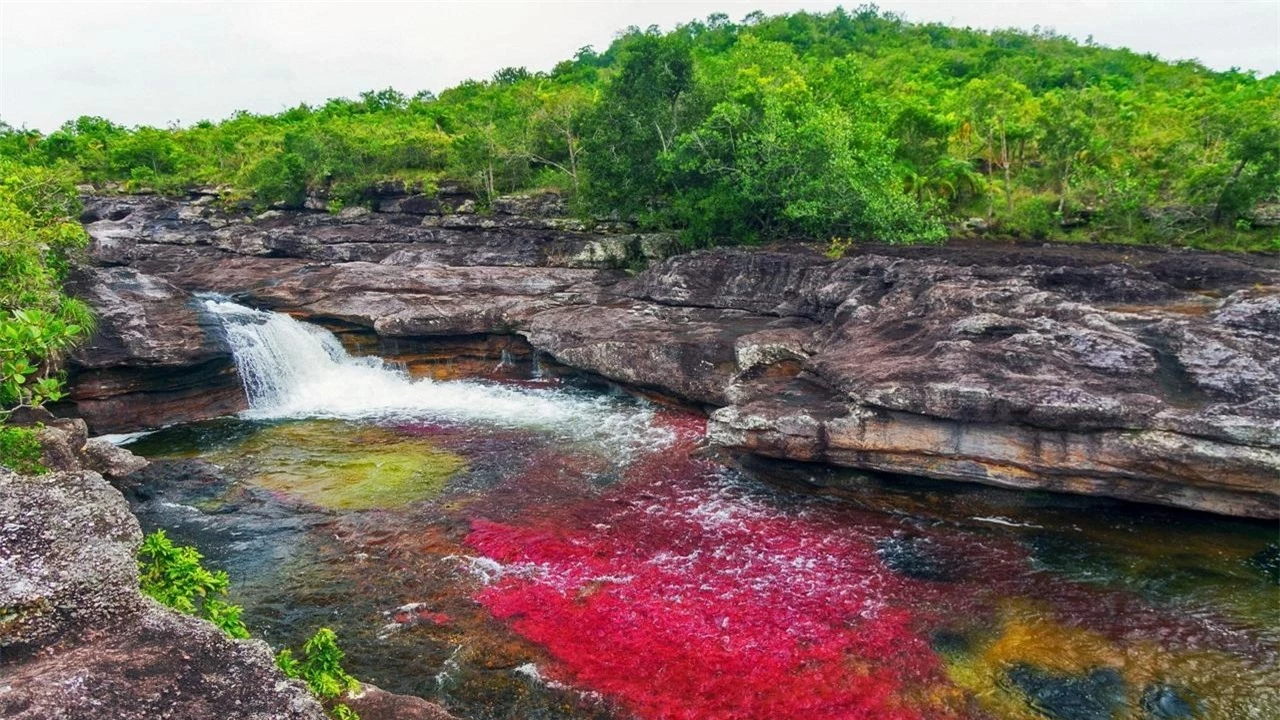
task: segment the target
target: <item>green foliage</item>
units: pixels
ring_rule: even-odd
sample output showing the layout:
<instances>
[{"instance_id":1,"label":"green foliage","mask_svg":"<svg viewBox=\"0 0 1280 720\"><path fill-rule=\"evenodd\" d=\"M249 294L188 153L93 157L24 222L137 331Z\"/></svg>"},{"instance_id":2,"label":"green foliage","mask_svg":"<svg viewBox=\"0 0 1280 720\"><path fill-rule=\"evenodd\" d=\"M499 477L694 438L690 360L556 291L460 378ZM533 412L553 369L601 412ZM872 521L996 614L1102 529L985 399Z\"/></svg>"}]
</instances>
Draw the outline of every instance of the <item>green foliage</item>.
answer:
<instances>
[{"instance_id":1,"label":"green foliage","mask_svg":"<svg viewBox=\"0 0 1280 720\"><path fill-rule=\"evenodd\" d=\"M49 470L42 464L42 449L35 429L24 427L0 426L0 465L21 474L34 475L43 474Z\"/></svg>"},{"instance_id":2,"label":"green foliage","mask_svg":"<svg viewBox=\"0 0 1280 720\"><path fill-rule=\"evenodd\" d=\"M194 547L174 545L161 528L146 536L139 552L140 583L142 591L162 604L181 612L204 617L233 638L246 639L250 635L241 618L242 608L223 601L230 583L225 571L209 571L201 564L202 556ZM344 653L338 646L336 634L330 628L322 628L303 644L301 661L287 647L276 654L276 665L290 678L302 679L320 700L331 701L348 692L358 692L360 683L342 668ZM329 713L337 720L359 720L359 716L345 704L333 703ZM0 427L0 458L5 456L8 429Z\"/></svg>"},{"instance_id":3,"label":"green foliage","mask_svg":"<svg viewBox=\"0 0 1280 720\"><path fill-rule=\"evenodd\" d=\"M846 236L891 242L938 241L961 218L984 215L1000 233L1067 240L1073 233L1111 241L1196 242L1220 239L1229 246L1265 247L1272 237L1243 223L1258 203L1280 200L1280 77L1210 71L1194 62L1167 63L1153 56L1077 42L1049 31L984 31L910 22L872 7L769 17L754 12L737 24L720 14L671 30L629 28L602 52L586 47L547 73L507 67L485 81L467 81L437 95L380 90L270 115L243 114L184 128L124 128L99 117L82 117L47 135L0 125L0 158L11 164L73 171L81 181L173 193L192 185L221 185L262 205L301 206L309 196L344 206L368 203L370 186L393 179L430 187L445 177L466 184L486 207L497 194L541 187L559 188L583 215L630 217L649 227L676 229L693 245Z\"/></svg>"},{"instance_id":4,"label":"green foliage","mask_svg":"<svg viewBox=\"0 0 1280 720\"><path fill-rule=\"evenodd\" d=\"M176 546L167 537L163 530L156 530L145 538L139 552L140 581L143 592L165 605L181 612L204 617L233 638L249 638L249 632L240 617L242 609L221 599L227 592L229 580L225 571L209 571L201 565L202 556L194 547Z\"/></svg>"},{"instance_id":5,"label":"green foliage","mask_svg":"<svg viewBox=\"0 0 1280 720\"><path fill-rule=\"evenodd\" d=\"M1056 210L1058 199L1048 196L1038 196L1025 199L1017 203L1013 209L1001 217L1001 226L1005 231L1017 236L1038 240L1048 239L1059 227L1061 216Z\"/></svg>"},{"instance_id":6,"label":"green foliage","mask_svg":"<svg viewBox=\"0 0 1280 720\"><path fill-rule=\"evenodd\" d=\"M359 691L359 682L342 668L344 654L338 645L336 635L331 629L323 627L304 643L302 650L305 659L299 661L290 649L286 648L279 651L276 657L277 665L288 677L302 679L316 696L324 700L332 700L346 693ZM332 704L331 715L338 720L358 720L358 715L343 703Z\"/></svg>"},{"instance_id":7,"label":"green foliage","mask_svg":"<svg viewBox=\"0 0 1280 720\"><path fill-rule=\"evenodd\" d=\"M62 353L87 334L93 320L86 305L63 294L62 286L72 258L88 240L77 218L79 210L67 168L31 167L0 157L0 357L0 421L18 406L36 406L63 398L60 364Z\"/></svg>"}]
</instances>

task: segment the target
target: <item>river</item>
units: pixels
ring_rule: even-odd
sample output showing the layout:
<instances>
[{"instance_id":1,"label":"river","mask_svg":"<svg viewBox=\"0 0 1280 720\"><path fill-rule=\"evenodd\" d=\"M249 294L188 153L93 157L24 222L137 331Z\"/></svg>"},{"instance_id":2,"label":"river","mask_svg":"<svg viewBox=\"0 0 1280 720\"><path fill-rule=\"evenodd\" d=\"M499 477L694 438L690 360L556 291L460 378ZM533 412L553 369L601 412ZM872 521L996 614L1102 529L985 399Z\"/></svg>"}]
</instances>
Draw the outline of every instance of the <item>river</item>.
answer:
<instances>
[{"instance_id":1,"label":"river","mask_svg":"<svg viewBox=\"0 0 1280 720\"><path fill-rule=\"evenodd\" d=\"M354 357L325 329L210 298L232 344L251 407L243 416L173 427L126 440L128 448L156 461L128 495L146 530L163 527L228 572L250 629L276 646L297 645L321 625L336 629L352 673L385 689L432 698L463 718L1059 718L1280 718L1280 550L1274 525L1109 501L889 476L859 476L839 493L818 491L810 481L837 471L798 465L724 463L703 448L704 418L688 411L659 407L591 383L542 376L454 381L419 380L374 357Z\"/></svg>"}]
</instances>

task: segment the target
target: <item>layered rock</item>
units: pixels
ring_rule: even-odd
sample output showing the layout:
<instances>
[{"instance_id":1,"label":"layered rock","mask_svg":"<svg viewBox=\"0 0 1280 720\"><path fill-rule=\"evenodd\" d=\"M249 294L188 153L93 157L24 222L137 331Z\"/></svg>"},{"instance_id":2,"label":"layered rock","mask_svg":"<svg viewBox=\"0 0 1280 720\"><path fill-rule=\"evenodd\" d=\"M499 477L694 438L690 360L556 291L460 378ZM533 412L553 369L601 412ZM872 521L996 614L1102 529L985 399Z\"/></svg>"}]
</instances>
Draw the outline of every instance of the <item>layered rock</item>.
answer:
<instances>
[{"instance_id":1,"label":"layered rock","mask_svg":"<svg viewBox=\"0 0 1280 720\"><path fill-rule=\"evenodd\" d=\"M90 270L104 289L152 278L170 294L134 291L129 297L149 307L210 290L342 328L410 342L517 334L558 362L709 408L711 442L726 450L1009 486L1097 494L1259 517L1280 517L1280 296L1275 258L1092 247L855 248L845 260L829 261L811 250L716 250L672 257L633 277L604 266L658 252L621 228L563 229L578 221L542 216L557 211L554 201L524 198L501 203L493 216L367 212L340 217L307 212L228 220L208 207L149 199L112 199L89 205L94 256L111 267ZM612 242L624 246L609 263L585 259ZM89 290L90 302L111 308L111 290ZM107 312L103 333L116 333L117 317ZM145 363L110 360L125 369Z\"/></svg>"},{"instance_id":2,"label":"layered rock","mask_svg":"<svg viewBox=\"0 0 1280 720\"><path fill-rule=\"evenodd\" d=\"M127 267L82 268L74 277L69 289L93 306L100 326L88 342L74 349L68 362L73 378L68 401L61 409L71 409L100 433L231 414L245 407L245 401L229 348L216 321L202 313L194 297L168 281Z\"/></svg>"}]
</instances>

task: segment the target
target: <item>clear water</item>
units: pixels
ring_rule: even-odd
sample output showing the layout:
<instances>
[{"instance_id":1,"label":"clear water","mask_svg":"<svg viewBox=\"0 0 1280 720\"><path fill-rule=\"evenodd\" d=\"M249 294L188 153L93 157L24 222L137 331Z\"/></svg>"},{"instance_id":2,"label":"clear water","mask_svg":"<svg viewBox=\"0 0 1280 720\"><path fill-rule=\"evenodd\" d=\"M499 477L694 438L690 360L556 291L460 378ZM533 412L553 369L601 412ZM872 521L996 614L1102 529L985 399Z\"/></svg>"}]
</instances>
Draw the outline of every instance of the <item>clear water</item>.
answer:
<instances>
[{"instance_id":1,"label":"clear water","mask_svg":"<svg viewBox=\"0 0 1280 720\"><path fill-rule=\"evenodd\" d=\"M1104 501L897 478L844 476L841 493L794 492L834 473L801 466L768 465L740 472L702 457L700 417L540 379L517 384L415 381L379 360L349 357L328 333L284 317L215 302L233 342L252 408L244 417L171 428L134 440L130 448L159 461L131 497L146 527L165 527L229 571L250 627L276 645L295 644L323 624L338 630L354 673L389 690L428 696L465 718L1280 718L1280 598L1276 526Z\"/></svg>"}]
</instances>

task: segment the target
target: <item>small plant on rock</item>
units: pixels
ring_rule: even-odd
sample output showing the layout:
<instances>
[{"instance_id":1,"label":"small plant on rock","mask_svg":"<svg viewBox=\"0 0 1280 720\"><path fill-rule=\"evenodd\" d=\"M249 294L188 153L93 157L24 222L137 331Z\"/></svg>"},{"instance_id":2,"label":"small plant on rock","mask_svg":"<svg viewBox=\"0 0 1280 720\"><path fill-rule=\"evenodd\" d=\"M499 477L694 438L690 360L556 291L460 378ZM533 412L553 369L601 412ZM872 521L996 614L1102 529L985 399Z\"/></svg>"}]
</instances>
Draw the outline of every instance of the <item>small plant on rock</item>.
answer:
<instances>
[{"instance_id":1,"label":"small plant on rock","mask_svg":"<svg viewBox=\"0 0 1280 720\"><path fill-rule=\"evenodd\" d=\"M828 259L837 260L843 258L848 251L853 246L854 242L853 238L843 237L832 237L824 254Z\"/></svg>"},{"instance_id":2,"label":"small plant on rock","mask_svg":"<svg viewBox=\"0 0 1280 720\"><path fill-rule=\"evenodd\" d=\"M195 548L187 546L175 546L163 530L157 530L145 538L139 552L140 579L143 592L165 605L184 613L200 616L212 622L232 638L249 638L249 633L241 618L242 608L219 599L226 594L230 582L225 571L209 571L201 565L202 556Z\"/></svg>"},{"instance_id":3,"label":"small plant on rock","mask_svg":"<svg viewBox=\"0 0 1280 720\"><path fill-rule=\"evenodd\" d=\"M42 450L35 429L23 427L0 426L0 465L21 474L32 475L43 474L49 470L42 464Z\"/></svg>"},{"instance_id":4,"label":"small plant on rock","mask_svg":"<svg viewBox=\"0 0 1280 720\"><path fill-rule=\"evenodd\" d=\"M313 693L323 700L332 700L347 692L357 692L360 687L359 682L342 668L344 653L338 645L335 631L323 626L304 644L302 650L305 659L299 660L288 647L276 655L276 663L287 676L305 681ZM359 720L358 714L345 704L337 703L331 706L331 715L338 720Z\"/></svg>"}]
</instances>

